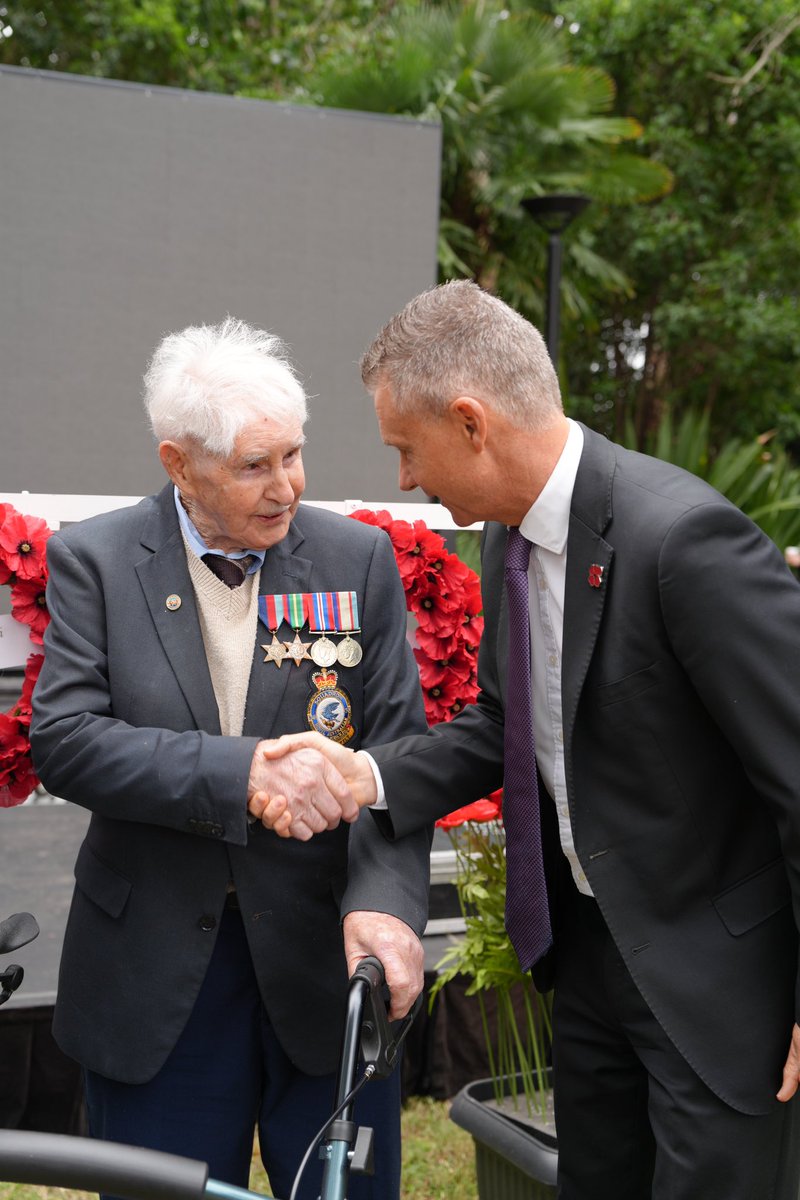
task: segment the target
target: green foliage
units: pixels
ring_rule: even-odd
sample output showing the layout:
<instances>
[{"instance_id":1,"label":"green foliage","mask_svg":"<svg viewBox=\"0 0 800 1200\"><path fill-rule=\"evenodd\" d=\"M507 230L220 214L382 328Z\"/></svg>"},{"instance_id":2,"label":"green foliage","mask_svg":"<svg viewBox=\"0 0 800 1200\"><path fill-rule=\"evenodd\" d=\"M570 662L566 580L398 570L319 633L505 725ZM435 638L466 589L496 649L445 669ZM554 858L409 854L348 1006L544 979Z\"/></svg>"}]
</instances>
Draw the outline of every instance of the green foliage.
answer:
<instances>
[{"instance_id":1,"label":"green foliage","mask_svg":"<svg viewBox=\"0 0 800 1200\"><path fill-rule=\"evenodd\" d=\"M528 11L511 12L497 0L474 0L468 3L398 7L384 25L387 37L358 62L330 58L313 74L311 96L329 106L408 115L442 122L442 216L439 247L441 277L472 276L536 320L542 317L547 236L520 208L521 198L562 191L582 191L605 203L631 203L663 194L672 182L665 166L621 148L643 133L638 121L611 114L616 90L611 76L593 66L570 62L568 37L552 20ZM594 287L627 290L627 280L578 228L570 254L571 290L566 297L576 311L582 308L582 283L589 277Z\"/></svg>"},{"instance_id":2,"label":"green foliage","mask_svg":"<svg viewBox=\"0 0 800 1200\"><path fill-rule=\"evenodd\" d=\"M302 90L307 75L329 55L346 57L379 38L374 22L391 9L393 0L281 0L280 5L273 0L40 0L35 5L22 0L0 0L0 29L12 30L0 38L0 63L161 85L273 98L289 98Z\"/></svg>"},{"instance_id":3,"label":"green foliage","mask_svg":"<svg viewBox=\"0 0 800 1200\"><path fill-rule=\"evenodd\" d=\"M547 1073L551 1035L551 997L537 994L529 972L523 972L505 928L505 849L502 831L495 823L467 822L450 833L457 855L456 887L465 923L465 934L446 951L437 966L438 976L430 992L431 1005L439 991L458 975L471 979L465 995L477 995L497 1101L502 1099L504 1078L515 1088L517 1076L521 1076L523 1092L529 1111L546 1112ZM491 991L497 1002L497 1037L495 1046L490 1030L483 996ZM524 1017L520 1020L514 1002L514 994L522 996Z\"/></svg>"},{"instance_id":4,"label":"green foliage","mask_svg":"<svg viewBox=\"0 0 800 1200\"><path fill-rule=\"evenodd\" d=\"M617 438L631 422L642 447L667 408L679 416L688 409L708 411L713 443L735 436L752 441L763 428L774 428L784 444L800 435L800 331L797 282L800 265L800 192L797 187L797 165L800 160L800 17L795 0L704 0L703 4L674 0L642 5L626 0L560 0L550 5L574 27L573 58L606 69L619 84L618 105L644 122L640 151L671 169L676 187L654 205L612 210L596 204L586 218L604 251L633 284L629 292L594 293L584 311L566 323L564 341L570 412Z\"/></svg>"},{"instance_id":5,"label":"green foliage","mask_svg":"<svg viewBox=\"0 0 800 1200\"><path fill-rule=\"evenodd\" d=\"M657 429L646 437L644 448L648 453L682 467L703 478L740 508L784 551L787 546L800 544L800 471L776 442L772 431L752 439L730 438L715 454L711 445L709 412L688 410L675 422L670 411L665 413ZM623 442L636 449L639 441L632 422L628 421Z\"/></svg>"}]
</instances>

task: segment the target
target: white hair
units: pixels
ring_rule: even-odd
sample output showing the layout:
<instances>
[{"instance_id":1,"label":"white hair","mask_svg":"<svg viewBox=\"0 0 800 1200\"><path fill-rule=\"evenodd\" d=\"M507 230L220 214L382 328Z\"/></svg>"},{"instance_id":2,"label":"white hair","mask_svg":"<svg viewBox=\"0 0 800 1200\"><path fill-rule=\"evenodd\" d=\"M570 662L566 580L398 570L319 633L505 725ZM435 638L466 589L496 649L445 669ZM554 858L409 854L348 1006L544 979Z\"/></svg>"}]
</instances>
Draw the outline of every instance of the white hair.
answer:
<instances>
[{"instance_id":1,"label":"white hair","mask_svg":"<svg viewBox=\"0 0 800 1200\"><path fill-rule=\"evenodd\" d=\"M164 337L154 352L144 377L144 400L153 433L158 441L191 439L216 457L228 457L241 430L255 417L263 416L276 421L298 420L302 425L307 418L306 398L280 338L229 316L219 325L192 326Z\"/></svg>"}]
</instances>

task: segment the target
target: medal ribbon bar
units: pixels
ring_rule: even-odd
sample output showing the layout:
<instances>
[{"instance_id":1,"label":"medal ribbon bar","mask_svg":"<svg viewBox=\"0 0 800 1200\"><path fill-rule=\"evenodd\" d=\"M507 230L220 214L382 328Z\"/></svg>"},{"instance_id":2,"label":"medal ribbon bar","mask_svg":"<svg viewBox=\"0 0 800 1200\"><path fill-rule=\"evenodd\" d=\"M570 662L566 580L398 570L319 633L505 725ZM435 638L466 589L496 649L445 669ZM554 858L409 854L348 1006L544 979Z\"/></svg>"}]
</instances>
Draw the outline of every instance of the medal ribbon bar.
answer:
<instances>
[{"instance_id":1,"label":"medal ribbon bar","mask_svg":"<svg viewBox=\"0 0 800 1200\"><path fill-rule=\"evenodd\" d=\"M268 629L276 630L284 619L295 629L300 629L307 619L310 632L320 633L324 632L345 633L359 630L358 600L356 591L325 592L263 595L258 598L259 616Z\"/></svg>"}]
</instances>

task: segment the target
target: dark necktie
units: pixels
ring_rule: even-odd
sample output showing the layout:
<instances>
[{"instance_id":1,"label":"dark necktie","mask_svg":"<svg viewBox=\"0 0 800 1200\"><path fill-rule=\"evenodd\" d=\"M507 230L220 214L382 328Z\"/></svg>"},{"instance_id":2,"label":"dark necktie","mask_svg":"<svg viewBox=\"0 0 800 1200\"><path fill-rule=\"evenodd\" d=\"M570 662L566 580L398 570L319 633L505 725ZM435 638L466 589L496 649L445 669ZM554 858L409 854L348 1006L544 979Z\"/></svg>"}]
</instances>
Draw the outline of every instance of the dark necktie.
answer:
<instances>
[{"instance_id":1,"label":"dark necktie","mask_svg":"<svg viewBox=\"0 0 800 1200\"><path fill-rule=\"evenodd\" d=\"M552 938L542 853L539 799L532 714L531 660L528 570L531 545L515 526L508 530L505 565L509 628L508 673L504 734L503 820L506 833L506 928L523 969L527 970L550 948Z\"/></svg>"},{"instance_id":2,"label":"dark necktie","mask_svg":"<svg viewBox=\"0 0 800 1200\"><path fill-rule=\"evenodd\" d=\"M207 554L201 558L205 565L225 584L232 589L241 585L245 579L246 569L251 560L247 557L236 561L219 555Z\"/></svg>"}]
</instances>

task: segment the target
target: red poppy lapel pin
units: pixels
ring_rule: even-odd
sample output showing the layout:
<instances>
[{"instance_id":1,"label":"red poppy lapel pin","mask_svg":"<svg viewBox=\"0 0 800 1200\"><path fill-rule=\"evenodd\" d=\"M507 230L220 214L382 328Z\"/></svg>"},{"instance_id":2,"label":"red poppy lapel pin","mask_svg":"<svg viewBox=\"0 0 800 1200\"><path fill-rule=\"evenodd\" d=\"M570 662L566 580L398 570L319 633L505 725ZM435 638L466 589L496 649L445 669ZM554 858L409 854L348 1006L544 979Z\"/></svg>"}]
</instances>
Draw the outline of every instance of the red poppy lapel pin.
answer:
<instances>
[{"instance_id":1,"label":"red poppy lapel pin","mask_svg":"<svg viewBox=\"0 0 800 1200\"><path fill-rule=\"evenodd\" d=\"M588 581L590 585L595 588L599 588L603 582L604 572L604 566L594 563L590 565L588 573Z\"/></svg>"}]
</instances>

